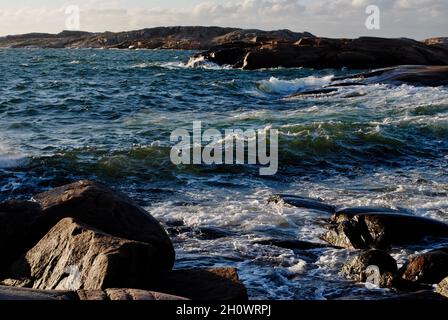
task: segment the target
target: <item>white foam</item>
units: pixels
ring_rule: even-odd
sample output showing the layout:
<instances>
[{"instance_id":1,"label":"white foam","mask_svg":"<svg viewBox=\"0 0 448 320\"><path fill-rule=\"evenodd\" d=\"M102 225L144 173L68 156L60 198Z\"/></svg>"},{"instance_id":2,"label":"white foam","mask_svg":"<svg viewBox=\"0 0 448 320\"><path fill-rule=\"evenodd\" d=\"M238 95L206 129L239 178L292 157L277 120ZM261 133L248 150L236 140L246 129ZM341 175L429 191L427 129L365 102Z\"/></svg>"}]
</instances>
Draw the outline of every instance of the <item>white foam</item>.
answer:
<instances>
[{"instance_id":1,"label":"white foam","mask_svg":"<svg viewBox=\"0 0 448 320\"><path fill-rule=\"evenodd\" d=\"M190 60L185 64L181 65L187 68L198 68L215 70L226 69L231 69L231 66L221 66L205 59L205 57L201 56L200 57L196 57L190 58Z\"/></svg>"},{"instance_id":2,"label":"white foam","mask_svg":"<svg viewBox=\"0 0 448 320\"><path fill-rule=\"evenodd\" d=\"M305 272L306 271L306 267L307 265L306 261L299 259L297 263L287 268L287 270L294 274L301 274Z\"/></svg>"},{"instance_id":3,"label":"white foam","mask_svg":"<svg viewBox=\"0 0 448 320\"><path fill-rule=\"evenodd\" d=\"M0 144L0 169L11 168L19 167L24 165L26 163L27 159L26 155L20 153L15 151L8 147Z\"/></svg>"},{"instance_id":4,"label":"white foam","mask_svg":"<svg viewBox=\"0 0 448 320\"><path fill-rule=\"evenodd\" d=\"M319 77L311 76L290 80L282 80L272 76L269 80L263 80L258 83L258 88L262 91L267 93L286 94L291 94L303 89L318 87L325 85L330 83L334 75Z\"/></svg>"}]
</instances>

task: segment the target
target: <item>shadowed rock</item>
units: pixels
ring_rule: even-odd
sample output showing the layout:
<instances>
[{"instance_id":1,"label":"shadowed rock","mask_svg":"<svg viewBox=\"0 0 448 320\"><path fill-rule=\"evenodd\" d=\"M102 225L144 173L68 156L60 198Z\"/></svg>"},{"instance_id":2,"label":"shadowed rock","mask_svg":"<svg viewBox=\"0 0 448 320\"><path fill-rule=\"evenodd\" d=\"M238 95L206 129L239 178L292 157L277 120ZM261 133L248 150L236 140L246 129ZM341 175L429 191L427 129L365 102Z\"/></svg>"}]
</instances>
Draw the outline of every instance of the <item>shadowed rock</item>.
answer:
<instances>
[{"instance_id":1,"label":"shadowed rock","mask_svg":"<svg viewBox=\"0 0 448 320\"><path fill-rule=\"evenodd\" d=\"M414 257L407 266L403 276L404 279L420 283L434 284L438 283L448 276L448 248L436 250Z\"/></svg>"},{"instance_id":2,"label":"shadowed rock","mask_svg":"<svg viewBox=\"0 0 448 320\"><path fill-rule=\"evenodd\" d=\"M286 195L280 194L282 195L274 195L269 198L268 202L278 203L278 202L282 201L287 204L293 206L301 208L310 209L324 212L332 214L336 211L335 206L329 205L318 199L316 199L305 197L293 195Z\"/></svg>"},{"instance_id":3,"label":"shadowed rock","mask_svg":"<svg viewBox=\"0 0 448 320\"><path fill-rule=\"evenodd\" d=\"M46 290L41 290L26 288L20 288L4 286L0 286L0 300L17 300L21 301L30 300L42 301L51 300L70 300L74 301L81 300L117 300L124 301L135 300L139 301L146 300L187 300L187 299L162 293L135 289L116 289L96 290L88 290L68 291Z\"/></svg>"},{"instance_id":4,"label":"shadowed rock","mask_svg":"<svg viewBox=\"0 0 448 320\"><path fill-rule=\"evenodd\" d=\"M333 245L341 247L362 249L371 248L386 248L393 245L402 245L419 242L426 240L435 240L441 238L448 238L448 225L442 222L432 219L404 214L382 212L380 213L338 214L333 215L328 226L328 230L322 237L322 239Z\"/></svg>"},{"instance_id":5,"label":"shadowed rock","mask_svg":"<svg viewBox=\"0 0 448 320\"><path fill-rule=\"evenodd\" d=\"M248 299L247 293L246 289L239 279L236 268L215 268L213 269L194 269L176 270L160 275L158 283L150 287L151 290L168 293L176 296L180 296L199 301L244 301Z\"/></svg>"},{"instance_id":6,"label":"shadowed rock","mask_svg":"<svg viewBox=\"0 0 448 320\"><path fill-rule=\"evenodd\" d=\"M31 279L31 284L34 289L60 290L97 289L120 287L124 288L141 287L148 283L158 269L158 260L157 251L149 244L112 237L88 226L77 222L70 218L65 218L53 227L45 237L21 259L13 265L12 270L16 279L26 278Z\"/></svg>"},{"instance_id":7,"label":"shadowed rock","mask_svg":"<svg viewBox=\"0 0 448 320\"><path fill-rule=\"evenodd\" d=\"M1 254L0 265L0 275L8 269L11 263L17 259L29 249L33 246L32 240L29 236L32 226L40 215L41 213L39 205L31 202L17 201L9 201L7 202L0 203L0 250Z\"/></svg>"},{"instance_id":8,"label":"shadowed rock","mask_svg":"<svg viewBox=\"0 0 448 320\"><path fill-rule=\"evenodd\" d=\"M386 298L387 299L382 299L382 301L416 301L429 300L433 302L434 301L442 301L446 302L448 300L444 296L432 290L425 289L427 290L419 290L415 292L411 292L392 297Z\"/></svg>"},{"instance_id":9,"label":"shadowed rock","mask_svg":"<svg viewBox=\"0 0 448 320\"><path fill-rule=\"evenodd\" d=\"M69 291L60 291L38 290L26 288L19 288L4 286L0 286L0 300L18 300L22 301L27 300L36 300L40 301L45 300L78 300L78 296L75 292Z\"/></svg>"},{"instance_id":10,"label":"shadowed rock","mask_svg":"<svg viewBox=\"0 0 448 320\"><path fill-rule=\"evenodd\" d=\"M50 190L34 197L35 201L41 205L42 215L34 226L35 238L38 240L63 218L71 217L88 225L116 237L133 240L150 244L157 259L154 266L162 270L170 270L174 263L174 250L170 239L164 229L157 220L123 193L112 191L103 185L89 181L82 181Z\"/></svg>"}]
</instances>

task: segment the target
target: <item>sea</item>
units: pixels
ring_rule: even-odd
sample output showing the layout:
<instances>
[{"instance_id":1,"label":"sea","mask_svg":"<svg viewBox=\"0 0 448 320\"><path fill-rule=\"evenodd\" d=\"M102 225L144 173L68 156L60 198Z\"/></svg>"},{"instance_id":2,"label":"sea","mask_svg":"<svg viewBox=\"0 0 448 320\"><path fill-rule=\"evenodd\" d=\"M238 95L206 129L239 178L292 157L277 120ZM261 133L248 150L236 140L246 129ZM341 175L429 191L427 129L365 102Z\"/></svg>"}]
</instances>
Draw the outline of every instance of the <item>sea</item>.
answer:
<instances>
[{"instance_id":1,"label":"sea","mask_svg":"<svg viewBox=\"0 0 448 320\"><path fill-rule=\"evenodd\" d=\"M273 69L246 71L204 63L193 68L186 63L195 52L170 50L30 49L0 49L0 201L11 199L32 199L33 194L82 179L93 179L128 194L166 226L183 224L190 231L173 236L177 258L175 268L236 267L251 299L287 299L310 300L341 299L378 299L396 296L394 292L347 280L340 272L343 263L356 254L356 250L324 248L303 251L256 244L265 239L301 240L319 243L328 214L267 201L272 194L291 194L321 199L338 207L367 206L405 208L417 215L448 222L448 87L424 87L371 83L366 86L347 86L333 94L289 97L299 91L310 90L329 84L333 77L354 74L356 70ZM258 165L175 165L170 161L171 133L178 128L192 131L193 121L201 121L204 128L255 130L277 129L279 133L279 167L276 176L260 176ZM407 247L393 249L392 254L402 266L410 256L431 248ZM202 227L221 231L224 237L210 240L200 236Z\"/></svg>"}]
</instances>

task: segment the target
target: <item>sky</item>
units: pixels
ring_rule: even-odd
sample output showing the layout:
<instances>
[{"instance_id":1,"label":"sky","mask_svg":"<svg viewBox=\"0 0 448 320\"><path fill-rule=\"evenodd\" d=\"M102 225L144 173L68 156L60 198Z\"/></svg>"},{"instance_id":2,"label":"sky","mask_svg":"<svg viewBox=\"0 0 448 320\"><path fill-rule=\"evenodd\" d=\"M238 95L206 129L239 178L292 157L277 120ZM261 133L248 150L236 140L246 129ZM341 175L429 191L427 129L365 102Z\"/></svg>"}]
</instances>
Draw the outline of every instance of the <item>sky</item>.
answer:
<instances>
[{"instance_id":1,"label":"sky","mask_svg":"<svg viewBox=\"0 0 448 320\"><path fill-rule=\"evenodd\" d=\"M189 25L220 26L262 29L266 30L287 29L299 32L308 31L318 36L335 37L377 36L386 37L407 37L419 40L436 36L448 36L448 0L269 0L107 0L0 0L0 36L11 34L19 34L31 32L40 32L57 33L66 29L74 28L73 21L79 21L79 29L92 32L132 30L158 26ZM365 23L369 16L365 10L370 4L379 7L379 29L368 30ZM74 16L66 13L66 9L74 6L79 9L79 19L72 20Z\"/></svg>"}]
</instances>

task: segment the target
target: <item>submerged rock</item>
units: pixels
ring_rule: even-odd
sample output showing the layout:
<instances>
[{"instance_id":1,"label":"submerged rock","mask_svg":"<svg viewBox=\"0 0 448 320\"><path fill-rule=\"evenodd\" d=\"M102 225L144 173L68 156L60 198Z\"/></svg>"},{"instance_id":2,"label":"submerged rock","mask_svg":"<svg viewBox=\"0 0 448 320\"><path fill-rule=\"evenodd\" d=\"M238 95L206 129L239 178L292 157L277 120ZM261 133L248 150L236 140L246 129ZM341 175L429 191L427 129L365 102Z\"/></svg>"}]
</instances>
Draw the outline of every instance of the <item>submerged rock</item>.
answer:
<instances>
[{"instance_id":1,"label":"submerged rock","mask_svg":"<svg viewBox=\"0 0 448 320\"><path fill-rule=\"evenodd\" d=\"M185 226L182 221L172 221L167 223L168 227L167 226L167 231L170 236L175 236L186 235L202 240L214 240L228 237L236 235L235 233L216 227L211 226L209 227L193 227Z\"/></svg>"},{"instance_id":2,"label":"submerged rock","mask_svg":"<svg viewBox=\"0 0 448 320\"><path fill-rule=\"evenodd\" d=\"M18 279L25 278L31 279L31 286L36 289L57 290L100 289L119 287L128 288L142 287L155 277L159 266L159 258L158 253L151 244L116 238L69 218L65 218L53 227L45 237L21 259L13 265L13 271Z\"/></svg>"},{"instance_id":3,"label":"submerged rock","mask_svg":"<svg viewBox=\"0 0 448 320\"><path fill-rule=\"evenodd\" d=\"M370 278L375 280L380 287L391 287L393 284L393 280L397 272L397 263L390 255L383 251L374 249L366 251L353 258L343 265L342 272L346 277L358 282L365 282ZM369 270L369 266L376 269ZM374 274L377 270L380 274ZM378 280L373 278L378 276Z\"/></svg>"},{"instance_id":4,"label":"submerged rock","mask_svg":"<svg viewBox=\"0 0 448 320\"><path fill-rule=\"evenodd\" d=\"M434 284L438 283L448 276L448 248L440 249L434 250L424 254L419 255L413 258L407 266L403 275L404 279L420 283Z\"/></svg>"},{"instance_id":5,"label":"submerged rock","mask_svg":"<svg viewBox=\"0 0 448 320\"><path fill-rule=\"evenodd\" d=\"M71 217L94 228L98 229L112 236L147 243L153 248L153 256L158 258L153 261L154 266L162 270L170 270L174 263L174 250L171 241L166 232L157 220L123 193L113 191L103 185L89 181L82 181L60 187L38 195L33 198L42 207L42 214L34 228L35 236L37 240L43 236L55 225L61 220L67 217Z\"/></svg>"},{"instance_id":6,"label":"submerged rock","mask_svg":"<svg viewBox=\"0 0 448 320\"><path fill-rule=\"evenodd\" d=\"M379 213L355 213L338 214L333 215L327 227L328 231L322 235L322 239L333 245L340 247L361 249L372 248L386 248L393 245L402 245L440 238L448 238L448 225L442 222L435 220L406 214L381 212Z\"/></svg>"},{"instance_id":7,"label":"submerged rock","mask_svg":"<svg viewBox=\"0 0 448 320\"><path fill-rule=\"evenodd\" d=\"M296 207L314 210L320 211L331 214L335 213L336 210L334 206L327 204L320 200L301 196L293 195L286 195L280 194L282 195L274 195L269 198L268 202L278 203L282 201L287 204Z\"/></svg>"},{"instance_id":8,"label":"submerged rock","mask_svg":"<svg viewBox=\"0 0 448 320\"><path fill-rule=\"evenodd\" d=\"M372 83L407 84L421 86L439 86L448 85L448 66L444 65L436 66L414 65L402 65L396 67L381 69L370 72L341 77L337 77L333 78L333 81L348 80L352 80L356 79L361 80L363 84ZM336 85L337 83L332 84Z\"/></svg>"},{"instance_id":9,"label":"submerged rock","mask_svg":"<svg viewBox=\"0 0 448 320\"><path fill-rule=\"evenodd\" d=\"M349 208L344 208L336 211L337 216L338 215L354 215L362 213L396 213L405 214L409 213L409 212L403 209L396 209L380 207L351 207Z\"/></svg>"},{"instance_id":10,"label":"submerged rock","mask_svg":"<svg viewBox=\"0 0 448 320\"><path fill-rule=\"evenodd\" d=\"M255 244L276 246L281 248L293 250L307 250L323 248L328 248L329 246L327 244L315 243L305 241L297 240L286 240L274 239L270 239L268 240L263 240L254 242Z\"/></svg>"}]
</instances>

